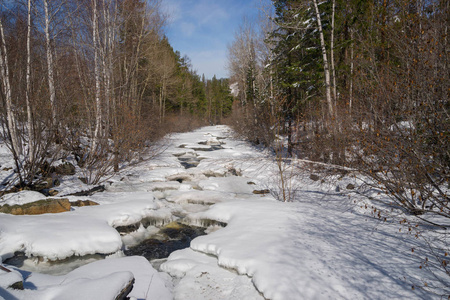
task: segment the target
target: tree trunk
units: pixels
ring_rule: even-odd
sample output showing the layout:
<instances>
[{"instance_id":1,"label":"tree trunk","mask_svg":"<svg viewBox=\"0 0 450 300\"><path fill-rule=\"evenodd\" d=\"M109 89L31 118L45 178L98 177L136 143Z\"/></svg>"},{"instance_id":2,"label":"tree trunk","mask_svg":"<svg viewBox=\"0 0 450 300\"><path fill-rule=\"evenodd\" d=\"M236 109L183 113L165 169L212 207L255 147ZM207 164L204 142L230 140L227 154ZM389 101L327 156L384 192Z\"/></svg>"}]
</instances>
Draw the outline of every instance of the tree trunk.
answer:
<instances>
[{"instance_id":1,"label":"tree trunk","mask_svg":"<svg viewBox=\"0 0 450 300\"><path fill-rule=\"evenodd\" d=\"M353 82L354 62L354 50L353 35L353 31L354 30L350 29L350 37L351 41L350 50L350 78L349 97L349 112L350 116L352 115L353 95Z\"/></svg>"},{"instance_id":2,"label":"tree trunk","mask_svg":"<svg viewBox=\"0 0 450 300\"><path fill-rule=\"evenodd\" d=\"M98 34L97 9L97 4L96 0L93 0L93 38L94 60L94 66L95 88L95 98L96 108L95 129L94 136L92 141L91 150L91 154L94 154L97 150L98 145L100 136L101 125L102 119L101 107L100 90L100 76L98 52L98 44L97 40L99 35Z\"/></svg>"},{"instance_id":3,"label":"tree trunk","mask_svg":"<svg viewBox=\"0 0 450 300\"><path fill-rule=\"evenodd\" d=\"M328 62L325 42L323 32L320 14L318 6L317 0L313 0L314 5L315 7L317 22L320 38L322 52L324 64L325 83L326 87L326 95L329 115L332 117L334 115L334 111L333 106L331 94L330 73L329 65Z\"/></svg>"},{"instance_id":4,"label":"tree trunk","mask_svg":"<svg viewBox=\"0 0 450 300\"><path fill-rule=\"evenodd\" d=\"M25 96L27 112L27 120L28 142L28 162L32 165L35 159L35 143L33 127L32 113L30 101L31 83L31 22L31 0L28 0L27 5L28 10L27 15L27 54L26 77L26 94Z\"/></svg>"},{"instance_id":5,"label":"tree trunk","mask_svg":"<svg viewBox=\"0 0 450 300\"><path fill-rule=\"evenodd\" d=\"M9 136L11 143L11 150L14 157L15 162L20 180L22 184L23 180L20 170L19 158L22 153L20 144L16 128L16 124L15 118L13 112L13 107L12 100L11 87L9 79L9 72L7 52L3 27L3 25L0 18L0 34L1 38L2 46L0 53L0 72L2 79L2 85L6 110L7 125L8 129Z\"/></svg>"},{"instance_id":6,"label":"tree trunk","mask_svg":"<svg viewBox=\"0 0 450 300\"><path fill-rule=\"evenodd\" d=\"M46 48L47 62L48 82L50 97L51 110L52 118L52 128L57 135L57 126L56 105L56 93L54 83L54 72L53 55L51 50L50 29L50 22L51 22L49 14L48 5L48 0L44 0L45 20L45 28Z\"/></svg>"},{"instance_id":7,"label":"tree trunk","mask_svg":"<svg viewBox=\"0 0 450 300\"><path fill-rule=\"evenodd\" d=\"M334 104L334 108L337 109L337 93L336 78L336 74L334 56L334 39L335 19L335 0L333 0L332 5L332 17L331 38L330 52L331 58L331 69L333 81L333 90ZM335 110L335 114L337 113Z\"/></svg>"}]
</instances>

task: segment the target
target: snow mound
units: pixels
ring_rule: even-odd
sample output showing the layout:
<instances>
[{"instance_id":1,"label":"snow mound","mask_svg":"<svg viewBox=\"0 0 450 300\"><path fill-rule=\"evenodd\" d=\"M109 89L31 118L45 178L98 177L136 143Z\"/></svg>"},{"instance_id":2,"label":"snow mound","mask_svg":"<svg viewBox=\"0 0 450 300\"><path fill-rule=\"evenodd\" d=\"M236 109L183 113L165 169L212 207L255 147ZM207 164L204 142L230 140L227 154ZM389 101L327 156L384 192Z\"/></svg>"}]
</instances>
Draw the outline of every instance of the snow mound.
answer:
<instances>
[{"instance_id":1,"label":"snow mound","mask_svg":"<svg viewBox=\"0 0 450 300\"><path fill-rule=\"evenodd\" d=\"M175 277L181 278L174 290L174 299L193 300L213 299L224 300L239 300L243 299L250 300L263 300L263 298L254 287L250 278L224 269L218 266L216 258L192 250L188 248L174 252L170 256L168 261L161 265L161 269Z\"/></svg>"},{"instance_id":2,"label":"snow mound","mask_svg":"<svg viewBox=\"0 0 450 300\"><path fill-rule=\"evenodd\" d=\"M0 225L0 256L3 260L13 256L15 251L23 251L28 257L35 256L50 260L64 259L75 255L80 256L99 253L104 254L114 253L120 250L122 246L122 241L119 234L113 227L135 224L144 218L151 216L158 207L151 194L146 194L147 200L138 200L91 207L81 207L74 211L56 214L48 214L33 216L16 216L4 214L0 214L2 221Z\"/></svg>"},{"instance_id":3,"label":"snow mound","mask_svg":"<svg viewBox=\"0 0 450 300\"><path fill-rule=\"evenodd\" d=\"M0 205L4 205L7 204L11 206L16 205L20 205L45 199L47 198L41 193L34 191L19 191L21 192L7 194L1 197L0 200Z\"/></svg>"},{"instance_id":4,"label":"snow mound","mask_svg":"<svg viewBox=\"0 0 450 300\"><path fill-rule=\"evenodd\" d=\"M83 299L110 300L115 298L128 284L134 277L135 281L133 288L128 296L132 299L156 299L167 300L172 299L170 290L171 284L166 275L157 272L144 257L124 257L122 258L110 258L92 263L81 267L63 276L54 276L35 273L30 273L22 271L26 277L24 284L24 290L13 290L9 289L5 290L0 289L0 297L7 299L63 299L74 300Z\"/></svg>"}]
</instances>

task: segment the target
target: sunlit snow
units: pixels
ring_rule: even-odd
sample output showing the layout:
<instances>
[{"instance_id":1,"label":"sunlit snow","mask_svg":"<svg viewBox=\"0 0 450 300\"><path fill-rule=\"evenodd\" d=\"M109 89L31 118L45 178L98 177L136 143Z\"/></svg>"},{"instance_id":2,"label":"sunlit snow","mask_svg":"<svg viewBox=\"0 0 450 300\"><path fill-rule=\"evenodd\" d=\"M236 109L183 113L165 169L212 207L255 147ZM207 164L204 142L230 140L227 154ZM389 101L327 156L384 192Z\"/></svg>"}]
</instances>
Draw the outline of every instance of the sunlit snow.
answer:
<instances>
[{"instance_id":1,"label":"sunlit snow","mask_svg":"<svg viewBox=\"0 0 450 300\"><path fill-rule=\"evenodd\" d=\"M65 213L30 216L17 216L0 214L0 257L3 262L20 251L35 261L34 270L2 264L12 272L0 271L0 298L11 299L111 299L134 277L136 281L130 295L132 299L333 299L422 299L432 297L419 289L411 289L412 284L430 276L419 270L420 260L411 254L411 248L421 242L400 231L397 224L378 221L364 206L364 198L352 191L341 192L349 182L357 185L362 183L352 176L331 177L323 182L311 180L306 164L300 164L291 180L296 193L295 202L286 203L274 199L279 187L279 174L270 154L232 137L232 131L226 126L210 126L192 132L172 135L167 138L168 148L155 159L128 167L104 183L106 191L83 197L69 196L69 201L84 200L95 201L101 205L75 208ZM208 234L193 239L189 248L174 252L166 259L152 264L140 256L124 257L122 250L127 246L154 234L154 227L145 228L139 223L148 220L164 223L182 219L193 224L213 222ZM58 276L40 273L46 263L51 268L51 261L101 254L101 258L85 261L83 266L67 267L66 273L58 270ZM1 204L19 204L46 198L35 192L22 192L2 197ZM80 184L74 176L66 176L60 188L61 194L75 192ZM121 236L115 227L140 224L136 232ZM24 290L15 290L7 287L17 280L24 280ZM182 167L183 157L195 160L197 165L189 168ZM271 194L257 194L253 191L271 189ZM7 153L1 150L0 159L8 161ZM80 186L78 190L86 190L88 186ZM373 197L382 197L375 192Z\"/></svg>"}]
</instances>

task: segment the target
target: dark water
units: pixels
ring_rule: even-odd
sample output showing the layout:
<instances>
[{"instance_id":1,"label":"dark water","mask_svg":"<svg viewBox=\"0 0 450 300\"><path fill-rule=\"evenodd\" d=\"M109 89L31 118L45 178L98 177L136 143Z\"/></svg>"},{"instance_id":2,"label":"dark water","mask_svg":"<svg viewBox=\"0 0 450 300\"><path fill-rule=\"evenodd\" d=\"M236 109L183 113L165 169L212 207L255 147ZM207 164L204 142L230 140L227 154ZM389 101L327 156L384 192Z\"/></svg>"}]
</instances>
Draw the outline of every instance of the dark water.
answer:
<instances>
[{"instance_id":1,"label":"dark water","mask_svg":"<svg viewBox=\"0 0 450 300\"><path fill-rule=\"evenodd\" d=\"M175 226L166 227L161 229L158 238L152 238L145 240L139 244L124 251L125 255L130 256L138 255L146 258L149 260L167 258L172 252L189 247L192 240L197 237L205 234L205 228L201 227L189 226L180 223L176 223Z\"/></svg>"}]
</instances>

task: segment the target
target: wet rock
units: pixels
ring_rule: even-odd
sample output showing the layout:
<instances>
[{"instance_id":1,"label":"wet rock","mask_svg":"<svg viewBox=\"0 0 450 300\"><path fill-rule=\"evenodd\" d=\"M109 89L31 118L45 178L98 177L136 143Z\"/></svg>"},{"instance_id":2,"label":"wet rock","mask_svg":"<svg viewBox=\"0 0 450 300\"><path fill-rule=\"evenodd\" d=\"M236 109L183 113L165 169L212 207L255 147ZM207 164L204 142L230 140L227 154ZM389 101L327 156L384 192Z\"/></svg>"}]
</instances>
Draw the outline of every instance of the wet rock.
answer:
<instances>
[{"instance_id":1,"label":"wet rock","mask_svg":"<svg viewBox=\"0 0 450 300\"><path fill-rule=\"evenodd\" d=\"M193 177L188 174L177 174L175 175L174 175L166 177L167 180L170 181L178 181L180 183L187 181L192 181Z\"/></svg>"},{"instance_id":2,"label":"wet rock","mask_svg":"<svg viewBox=\"0 0 450 300\"><path fill-rule=\"evenodd\" d=\"M35 215L49 213L58 213L62 212L69 211L71 207L70 203L68 199L62 199L51 199L41 200L20 205L13 205L11 206L6 204L0 207L0 212L8 214L19 215Z\"/></svg>"},{"instance_id":3,"label":"wet rock","mask_svg":"<svg viewBox=\"0 0 450 300\"><path fill-rule=\"evenodd\" d=\"M135 279L133 278L127 285L124 289L121 290L119 294L115 297L115 300L123 300L130 299L126 296L132 291L134 283L135 283Z\"/></svg>"},{"instance_id":4,"label":"wet rock","mask_svg":"<svg viewBox=\"0 0 450 300\"><path fill-rule=\"evenodd\" d=\"M62 164L55 167L54 171L56 174L63 175L75 175L76 171L75 166L70 163L66 162Z\"/></svg>"},{"instance_id":5,"label":"wet rock","mask_svg":"<svg viewBox=\"0 0 450 300\"><path fill-rule=\"evenodd\" d=\"M198 166L199 162L197 161L191 161L187 162L181 161L180 164L186 169L188 169L193 168Z\"/></svg>"},{"instance_id":6,"label":"wet rock","mask_svg":"<svg viewBox=\"0 0 450 300\"><path fill-rule=\"evenodd\" d=\"M187 156L185 157L179 157L178 160L179 160L181 165L186 169L197 167L200 162L201 159L196 157L197 156Z\"/></svg>"},{"instance_id":7,"label":"wet rock","mask_svg":"<svg viewBox=\"0 0 450 300\"><path fill-rule=\"evenodd\" d=\"M23 277L21 276L19 272L15 271L14 272L7 268L0 265L0 289L3 287L19 290L23 290L24 289L23 284Z\"/></svg>"},{"instance_id":8,"label":"wet rock","mask_svg":"<svg viewBox=\"0 0 450 300\"><path fill-rule=\"evenodd\" d=\"M320 177L319 176L315 174L311 174L310 177L311 180L316 181L320 180Z\"/></svg>"},{"instance_id":9,"label":"wet rock","mask_svg":"<svg viewBox=\"0 0 450 300\"><path fill-rule=\"evenodd\" d=\"M4 262L5 264L14 266L19 267L19 268L23 266L24 262L27 258L24 252L20 251L15 251L13 256L4 260Z\"/></svg>"},{"instance_id":10,"label":"wet rock","mask_svg":"<svg viewBox=\"0 0 450 300\"><path fill-rule=\"evenodd\" d=\"M354 185L350 183L350 185L349 183L346 187L347 190L354 190L355 189L355 185Z\"/></svg>"},{"instance_id":11,"label":"wet rock","mask_svg":"<svg viewBox=\"0 0 450 300\"><path fill-rule=\"evenodd\" d=\"M137 231L139 228L141 223L136 223L138 224L133 224L125 226L118 226L114 228L122 235L128 234Z\"/></svg>"},{"instance_id":12,"label":"wet rock","mask_svg":"<svg viewBox=\"0 0 450 300\"><path fill-rule=\"evenodd\" d=\"M216 139L214 138L212 138L205 141L198 142L199 145L203 145L214 146L221 145L222 143Z\"/></svg>"},{"instance_id":13,"label":"wet rock","mask_svg":"<svg viewBox=\"0 0 450 300\"><path fill-rule=\"evenodd\" d=\"M50 177L46 177L44 178L43 178L38 181L31 186L32 190L38 191L46 189L49 189L53 187L53 179Z\"/></svg>"},{"instance_id":14,"label":"wet rock","mask_svg":"<svg viewBox=\"0 0 450 300\"><path fill-rule=\"evenodd\" d=\"M262 194L260 195L270 194L270 190L268 189L264 189L262 190L255 190L254 189L253 194Z\"/></svg>"},{"instance_id":15,"label":"wet rock","mask_svg":"<svg viewBox=\"0 0 450 300\"><path fill-rule=\"evenodd\" d=\"M14 283L8 287L12 288L10 289L22 290L24 289L23 285L23 281L17 281L19 282Z\"/></svg>"},{"instance_id":16,"label":"wet rock","mask_svg":"<svg viewBox=\"0 0 450 300\"><path fill-rule=\"evenodd\" d=\"M57 190L51 189L48 191L48 195L51 196L56 196L59 192Z\"/></svg>"},{"instance_id":17,"label":"wet rock","mask_svg":"<svg viewBox=\"0 0 450 300\"><path fill-rule=\"evenodd\" d=\"M171 222L161 229L161 233L166 236L170 239L182 240L182 239L187 237L191 240L196 237L204 234L204 230L198 227L193 227L189 226L176 222Z\"/></svg>"},{"instance_id":18,"label":"wet rock","mask_svg":"<svg viewBox=\"0 0 450 300\"><path fill-rule=\"evenodd\" d=\"M206 170L208 171L204 171L203 174L204 175L209 178L212 177L225 177L225 173L217 172L212 171L214 170Z\"/></svg>"},{"instance_id":19,"label":"wet rock","mask_svg":"<svg viewBox=\"0 0 450 300\"><path fill-rule=\"evenodd\" d=\"M78 200L76 201L70 202L71 206L78 207L88 206L92 206L99 205L98 203L90 200Z\"/></svg>"},{"instance_id":20,"label":"wet rock","mask_svg":"<svg viewBox=\"0 0 450 300\"><path fill-rule=\"evenodd\" d=\"M100 185L88 190L83 191L70 194L66 195L67 196L75 196L79 197L90 196L94 194L95 193L99 192L103 192L106 190L104 185Z\"/></svg>"},{"instance_id":21,"label":"wet rock","mask_svg":"<svg viewBox=\"0 0 450 300\"><path fill-rule=\"evenodd\" d=\"M195 151L206 151L206 152L219 150L224 149L221 145L210 145L210 147L189 147L189 149L191 149Z\"/></svg>"},{"instance_id":22,"label":"wet rock","mask_svg":"<svg viewBox=\"0 0 450 300\"><path fill-rule=\"evenodd\" d=\"M211 147L213 152L214 151L224 149L226 149L220 145L212 145Z\"/></svg>"},{"instance_id":23,"label":"wet rock","mask_svg":"<svg viewBox=\"0 0 450 300\"><path fill-rule=\"evenodd\" d=\"M173 153L172 155L176 157L180 157L186 154L186 152L181 152L179 153Z\"/></svg>"}]
</instances>

